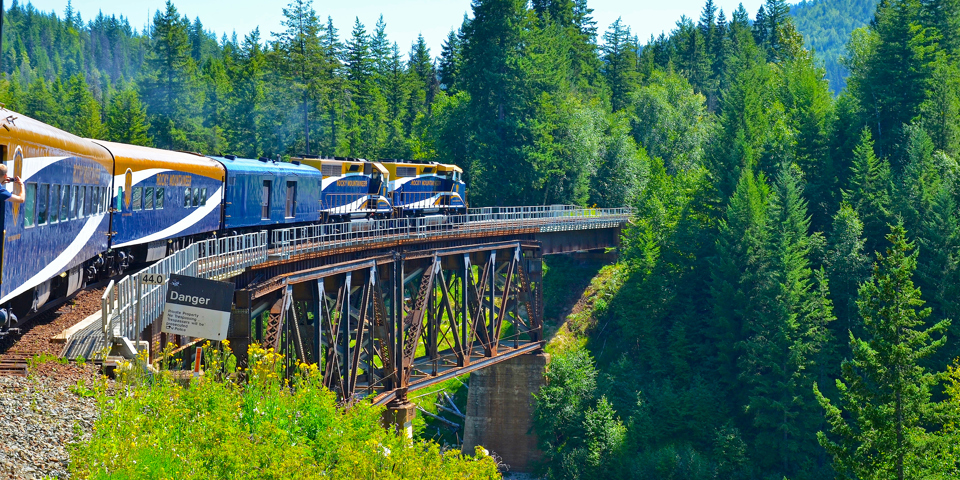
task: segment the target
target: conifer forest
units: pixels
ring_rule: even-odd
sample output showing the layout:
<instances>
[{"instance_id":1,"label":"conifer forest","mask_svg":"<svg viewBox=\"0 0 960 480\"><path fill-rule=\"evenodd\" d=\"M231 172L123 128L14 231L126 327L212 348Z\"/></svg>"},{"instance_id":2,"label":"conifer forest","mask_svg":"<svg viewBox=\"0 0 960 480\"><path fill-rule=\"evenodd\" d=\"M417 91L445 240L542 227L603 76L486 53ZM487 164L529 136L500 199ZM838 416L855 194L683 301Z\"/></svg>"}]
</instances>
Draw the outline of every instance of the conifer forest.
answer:
<instances>
[{"instance_id":1,"label":"conifer forest","mask_svg":"<svg viewBox=\"0 0 960 480\"><path fill-rule=\"evenodd\" d=\"M960 477L960 14L960 0L804 1L800 6L769 0L757 11L723 11L707 0L698 18L680 18L665 34L643 40L623 21L598 26L587 0L472 0L470 13L435 53L422 38L409 47L391 41L387 23L334 25L311 0L294 0L282 9L286 19L279 31L217 37L168 2L143 32L107 12L86 20L70 9L55 15L15 1L5 14L0 97L7 107L81 136L211 154L280 158L304 154L381 159L396 158L453 163L464 167L470 206L569 204L604 207L634 206L635 218L624 233L617 263L597 272L600 291L583 342L554 351L546 385L536 396L535 426L543 453L540 475L550 479L932 479ZM853 32L840 39L812 26L830 20Z\"/></svg>"}]
</instances>

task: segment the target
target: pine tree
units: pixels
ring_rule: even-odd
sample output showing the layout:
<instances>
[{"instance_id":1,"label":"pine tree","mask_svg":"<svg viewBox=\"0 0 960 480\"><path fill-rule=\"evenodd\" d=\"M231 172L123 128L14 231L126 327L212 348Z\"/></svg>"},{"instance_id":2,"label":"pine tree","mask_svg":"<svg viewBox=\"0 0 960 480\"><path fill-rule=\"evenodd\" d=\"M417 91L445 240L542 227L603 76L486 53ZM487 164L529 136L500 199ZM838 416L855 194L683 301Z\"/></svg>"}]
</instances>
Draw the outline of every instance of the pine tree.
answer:
<instances>
[{"instance_id":1,"label":"pine tree","mask_svg":"<svg viewBox=\"0 0 960 480\"><path fill-rule=\"evenodd\" d=\"M888 224L891 218L891 181L889 164L884 160L878 159L874 152L872 137L869 129L863 129L860 142L854 151L854 158L849 189L844 192L844 198L857 212L864 225L865 247L867 252L874 252L880 248L883 232L888 230Z\"/></svg>"},{"instance_id":2,"label":"pine tree","mask_svg":"<svg viewBox=\"0 0 960 480\"><path fill-rule=\"evenodd\" d=\"M712 299L712 312L715 319L709 334L717 350L717 359L716 363L720 381L728 393L729 411L740 411L742 405L746 405L746 394L740 386L738 375L739 369L738 360L742 352L742 343L747 333L745 318L751 310L759 274L769 259L765 257L765 246L768 240L768 202L770 193L763 178L756 179L751 168L745 168L726 209L725 217L720 223L716 243L716 256L712 259L710 292Z\"/></svg>"},{"instance_id":3,"label":"pine tree","mask_svg":"<svg viewBox=\"0 0 960 480\"><path fill-rule=\"evenodd\" d=\"M197 64L191 55L191 44L189 38L189 22L180 15L172 3L168 0L164 11L157 11L153 19L152 32L153 46L147 57L148 69L140 83L152 118L150 123L154 131L154 137L160 147L190 150L198 150L189 139L197 134L200 129L200 116L203 97L200 88Z\"/></svg>"},{"instance_id":4,"label":"pine tree","mask_svg":"<svg viewBox=\"0 0 960 480\"><path fill-rule=\"evenodd\" d=\"M929 472L926 456L934 435L927 429L932 417L931 390L938 382L938 374L928 372L919 363L946 343L945 332L951 322L946 319L926 328L925 320L930 314L930 308L921 309L924 303L912 281L917 255L902 226L893 226L887 238L891 245L884 255L879 255L871 279L860 287L858 304L865 328L864 338L850 336L853 358L843 363L841 379L836 380L840 396L836 403L822 395L815 385L814 390L830 424L830 435L820 431L817 438L833 457L834 469L839 477L852 480L922 478Z\"/></svg>"},{"instance_id":5,"label":"pine tree","mask_svg":"<svg viewBox=\"0 0 960 480\"><path fill-rule=\"evenodd\" d=\"M63 127L76 135L87 138L102 138L104 133L99 102L94 98L85 79L82 75L74 75L69 79L67 87L65 107L62 115Z\"/></svg>"},{"instance_id":6,"label":"pine tree","mask_svg":"<svg viewBox=\"0 0 960 480\"><path fill-rule=\"evenodd\" d=\"M626 108L629 101L630 92L634 91L636 78L637 48L632 42L630 28L622 23L622 19L618 18L604 35L604 44L601 48L604 63L602 72L611 92L611 105L614 113Z\"/></svg>"},{"instance_id":7,"label":"pine tree","mask_svg":"<svg viewBox=\"0 0 960 480\"><path fill-rule=\"evenodd\" d=\"M800 473L803 460L818 449L803 434L818 423L818 415L811 411L813 397L809 393L816 378L812 362L826 341L826 327L833 319L831 306L823 294L823 286L815 288L809 258L811 251L810 222L802 192L802 177L797 167L784 164L778 177L770 205L768 243L763 246L767 260L760 265L757 272L757 287L750 308L745 313L745 338L742 344L743 352L738 362L741 370L740 377L748 398L746 409L756 433L755 444L760 465L767 469L776 468L784 475L793 477Z\"/></svg>"},{"instance_id":8,"label":"pine tree","mask_svg":"<svg viewBox=\"0 0 960 480\"><path fill-rule=\"evenodd\" d=\"M451 30L442 45L441 54L438 69L440 88L449 94L456 92L459 72L462 61L462 48L459 35L456 31Z\"/></svg>"},{"instance_id":9,"label":"pine tree","mask_svg":"<svg viewBox=\"0 0 960 480\"><path fill-rule=\"evenodd\" d=\"M833 218L833 225L829 237L830 241L828 253L825 261L831 287L830 291L837 319L836 330L840 339L845 338L850 332L861 337L863 333L856 303L858 289L860 284L868 278L870 259L864 252L863 225L856 212L849 204L843 203Z\"/></svg>"},{"instance_id":10,"label":"pine tree","mask_svg":"<svg viewBox=\"0 0 960 480\"><path fill-rule=\"evenodd\" d=\"M299 131L303 133L302 142L295 142L308 154L312 153L310 133L313 128L310 116L312 102L319 97L325 83L322 73L323 66L327 63L320 40L321 24L312 5L312 0L291 0L290 4L282 10L285 19L281 23L285 30L274 34L273 49L280 54L274 57L277 68L282 73L287 84L287 89L298 104L299 115L291 115L300 129L291 128L292 132Z\"/></svg>"},{"instance_id":11,"label":"pine tree","mask_svg":"<svg viewBox=\"0 0 960 480\"><path fill-rule=\"evenodd\" d=\"M115 94L109 103L106 114L106 138L111 141L151 147L152 143L148 133L150 127L145 106L141 102L136 89L129 87L121 90Z\"/></svg>"}]
</instances>

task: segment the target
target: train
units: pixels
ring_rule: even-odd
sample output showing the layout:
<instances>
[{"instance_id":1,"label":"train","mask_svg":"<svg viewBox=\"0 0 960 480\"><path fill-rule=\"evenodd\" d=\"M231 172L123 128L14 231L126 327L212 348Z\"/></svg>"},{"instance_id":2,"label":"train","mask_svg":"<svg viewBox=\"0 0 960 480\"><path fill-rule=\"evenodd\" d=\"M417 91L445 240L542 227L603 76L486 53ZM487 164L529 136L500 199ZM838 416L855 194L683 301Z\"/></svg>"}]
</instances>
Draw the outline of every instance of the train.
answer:
<instances>
[{"instance_id":1,"label":"train","mask_svg":"<svg viewBox=\"0 0 960 480\"><path fill-rule=\"evenodd\" d=\"M298 156L287 162L263 158L239 158L233 155L212 156L82 138L2 107L0 111L0 154L10 177L19 176L24 183L25 201L21 204L4 201L5 217L0 265L0 330L16 325L17 320L38 311L53 300L65 298L95 282L124 273L131 265L156 261L196 240L314 223L353 222L360 220L465 214L467 207L462 168L449 164Z\"/></svg>"}]
</instances>

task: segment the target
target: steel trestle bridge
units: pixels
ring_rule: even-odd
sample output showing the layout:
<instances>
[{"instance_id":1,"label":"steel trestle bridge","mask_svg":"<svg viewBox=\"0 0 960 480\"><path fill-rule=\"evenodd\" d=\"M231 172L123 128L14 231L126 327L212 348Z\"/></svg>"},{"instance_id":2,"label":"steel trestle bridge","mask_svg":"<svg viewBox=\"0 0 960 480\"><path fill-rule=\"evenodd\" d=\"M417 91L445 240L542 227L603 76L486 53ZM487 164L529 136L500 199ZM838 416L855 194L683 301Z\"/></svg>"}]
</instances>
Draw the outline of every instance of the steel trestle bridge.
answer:
<instances>
[{"instance_id":1,"label":"steel trestle bridge","mask_svg":"<svg viewBox=\"0 0 960 480\"><path fill-rule=\"evenodd\" d=\"M600 209L563 206L470 209L467 215L370 221L290 227L197 242L116 283L111 282L103 295L100 321L69 341L64 355L97 357L97 350L126 345L128 351L148 342L152 354L169 341L184 345L193 339L158 333L167 285L140 285L142 273L180 274L233 282L237 287L228 338L241 363L245 363L247 346L254 341L285 354L289 366L297 360L317 364L326 385L346 402L368 397L381 404L406 400L406 393L519 355L541 351L543 342L542 255L616 247L621 229L630 219L630 208Z\"/></svg>"}]
</instances>

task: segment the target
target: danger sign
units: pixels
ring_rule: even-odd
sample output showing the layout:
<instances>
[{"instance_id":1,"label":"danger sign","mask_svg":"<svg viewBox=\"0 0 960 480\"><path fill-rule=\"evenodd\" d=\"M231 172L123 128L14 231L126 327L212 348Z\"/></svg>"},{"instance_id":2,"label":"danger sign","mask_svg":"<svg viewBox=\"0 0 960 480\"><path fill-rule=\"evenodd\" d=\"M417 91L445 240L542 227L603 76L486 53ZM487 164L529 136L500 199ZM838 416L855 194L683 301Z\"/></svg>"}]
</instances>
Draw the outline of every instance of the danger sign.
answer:
<instances>
[{"instance_id":1,"label":"danger sign","mask_svg":"<svg viewBox=\"0 0 960 480\"><path fill-rule=\"evenodd\" d=\"M234 288L234 284L172 274L169 278L161 331L165 333L204 338L212 340L225 340L228 331Z\"/></svg>"}]
</instances>

